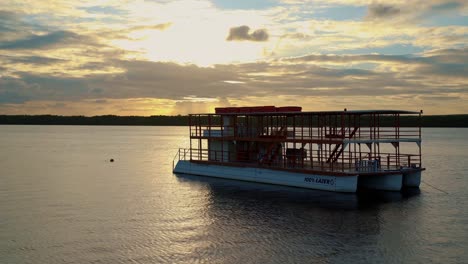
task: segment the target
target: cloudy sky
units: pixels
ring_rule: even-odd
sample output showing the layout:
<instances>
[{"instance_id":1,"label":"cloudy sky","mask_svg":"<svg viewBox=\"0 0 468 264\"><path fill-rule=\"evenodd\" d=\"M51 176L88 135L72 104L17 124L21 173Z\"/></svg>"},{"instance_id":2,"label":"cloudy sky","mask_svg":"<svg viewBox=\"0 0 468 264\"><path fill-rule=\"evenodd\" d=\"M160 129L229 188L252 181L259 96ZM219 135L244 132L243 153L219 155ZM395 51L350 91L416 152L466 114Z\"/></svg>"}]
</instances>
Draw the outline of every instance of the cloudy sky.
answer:
<instances>
[{"instance_id":1,"label":"cloudy sky","mask_svg":"<svg viewBox=\"0 0 468 264\"><path fill-rule=\"evenodd\" d=\"M1 0L0 11L0 114L121 115L161 115L212 111L215 106L282 105L300 105L306 110L383 109L424 110L426 114L447 114L468 113L468 1L418 0L263 0L173 0L40 0Z\"/></svg>"}]
</instances>

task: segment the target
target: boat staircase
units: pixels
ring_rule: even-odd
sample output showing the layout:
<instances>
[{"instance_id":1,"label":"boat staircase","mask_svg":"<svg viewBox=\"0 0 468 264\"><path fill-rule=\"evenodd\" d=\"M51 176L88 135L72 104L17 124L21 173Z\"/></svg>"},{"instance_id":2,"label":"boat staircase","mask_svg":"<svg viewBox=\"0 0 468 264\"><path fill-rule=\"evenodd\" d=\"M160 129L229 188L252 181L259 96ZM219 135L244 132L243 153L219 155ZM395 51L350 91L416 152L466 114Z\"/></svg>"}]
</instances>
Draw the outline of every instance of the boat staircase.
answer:
<instances>
[{"instance_id":1,"label":"boat staircase","mask_svg":"<svg viewBox=\"0 0 468 264\"><path fill-rule=\"evenodd\" d=\"M343 143L337 143L328 158L326 162L327 163L331 163L329 162L335 163L339 158L344 151L345 147ZM348 129L344 130L342 128L341 133L342 134L335 134L336 138L338 136L344 139L346 136L346 132L349 131ZM350 139L354 137L358 129L358 127L354 127L352 131L349 134L348 138Z\"/></svg>"},{"instance_id":2,"label":"boat staircase","mask_svg":"<svg viewBox=\"0 0 468 264\"><path fill-rule=\"evenodd\" d=\"M266 151L264 155L260 158L259 162L260 164L264 164L271 165L279 155L279 151L281 147L281 143L275 142L271 142ZM286 126L282 126L279 130L275 131L272 131L271 135L268 135L268 137L285 139L287 135L286 130L287 132Z\"/></svg>"}]
</instances>

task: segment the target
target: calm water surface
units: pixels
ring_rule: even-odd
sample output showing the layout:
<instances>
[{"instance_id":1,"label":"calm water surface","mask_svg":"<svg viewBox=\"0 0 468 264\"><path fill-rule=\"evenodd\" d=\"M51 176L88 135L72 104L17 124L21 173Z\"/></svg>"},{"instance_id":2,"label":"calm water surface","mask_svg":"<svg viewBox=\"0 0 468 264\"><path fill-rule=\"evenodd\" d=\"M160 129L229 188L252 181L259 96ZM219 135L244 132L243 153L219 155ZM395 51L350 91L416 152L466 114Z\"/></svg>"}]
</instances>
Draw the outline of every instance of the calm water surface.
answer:
<instances>
[{"instance_id":1,"label":"calm water surface","mask_svg":"<svg viewBox=\"0 0 468 264\"><path fill-rule=\"evenodd\" d=\"M423 129L423 162L427 170L423 174L423 182L420 189L401 193L389 192L342 194L202 177L176 175L172 173L172 159L178 148L187 146L188 129L184 127L103 127L71 126L0 126L0 263L290 263L468 263L468 129Z\"/></svg>"}]
</instances>

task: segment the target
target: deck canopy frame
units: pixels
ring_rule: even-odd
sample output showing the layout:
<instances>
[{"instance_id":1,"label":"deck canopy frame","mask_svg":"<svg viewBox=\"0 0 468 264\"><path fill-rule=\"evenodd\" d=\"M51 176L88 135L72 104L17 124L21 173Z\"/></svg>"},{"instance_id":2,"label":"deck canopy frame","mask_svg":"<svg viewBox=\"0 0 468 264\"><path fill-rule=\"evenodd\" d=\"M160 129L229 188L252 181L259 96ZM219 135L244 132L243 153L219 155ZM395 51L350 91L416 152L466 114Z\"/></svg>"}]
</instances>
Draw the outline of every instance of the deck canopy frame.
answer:
<instances>
[{"instance_id":1,"label":"deck canopy frame","mask_svg":"<svg viewBox=\"0 0 468 264\"><path fill-rule=\"evenodd\" d=\"M360 174L397 173L402 167L418 169L422 168L421 151L421 112L393 110L371 110L345 111L293 112L254 112L189 114L190 146L187 151L190 161L224 165L262 167L286 170L298 170L308 172L329 172L335 174ZM412 126L401 126L401 116L409 116Z\"/></svg>"}]
</instances>

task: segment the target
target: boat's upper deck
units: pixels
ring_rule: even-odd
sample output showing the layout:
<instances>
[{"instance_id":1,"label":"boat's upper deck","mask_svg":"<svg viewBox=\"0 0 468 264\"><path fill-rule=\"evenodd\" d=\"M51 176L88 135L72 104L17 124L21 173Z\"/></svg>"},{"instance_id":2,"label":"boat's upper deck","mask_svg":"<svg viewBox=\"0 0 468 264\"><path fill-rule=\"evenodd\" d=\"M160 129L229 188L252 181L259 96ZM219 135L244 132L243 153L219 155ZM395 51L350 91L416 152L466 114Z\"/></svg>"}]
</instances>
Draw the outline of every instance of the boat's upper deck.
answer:
<instances>
[{"instance_id":1,"label":"boat's upper deck","mask_svg":"<svg viewBox=\"0 0 468 264\"><path fill-rule=\"evenodd\" d=\"M303 112L300 107L282 107L267 106L263 107L237 107L217 108L216 113L202 114L193 114L189 115L190 133L191 138L206 138L221 137L227 140L266 141L284 141L302 143L338 142L359 143L379 142L383 143L400 142L420 142L421 135L420 122L421 112L397 110L375 110L311 111Z\"/></svg>"},{"instance_id":2,"label":"boat's upper deck","mask_svg":"<svg viewBox=\"0 0 468 264\"><path fill-rule=\"evenodd\" d=\"M214 113L208 113L190 114L191 116L206 115L212 115L235 116L244 116L248 115L250 116L267 115L271 116L292 115L358 115L391 115L395 114L408 115L418 115L422 113L421 111L392 110L349 110L345 109L340 111L303 111L296 107L288 107L276 108L276 110L272 111L273 109L269 107L259 111L263 107L229 107L225 108L216 108L218 109L222 109L224 110L219 110Z\"/></svg>"},{"instance_id":3,"label":"boat's upper deck","mask_svg":"<svg viewBox=\"0 0 468 264\"><path fill-rule=\"evenodd\" d=\"M303 112L300 107L282 107L266 106L264 107L239 107L217 108L215 113L201 114L193 114L189 116L190 142L190 160L243 164L257 164L261 166L278 164L287 169L292 164L300 164L303 169L315 169L337 171L355 170L372 163L379 170L392 170L401 166L421 168L421 112L394 110L312 111Z\"/></svg>"}]
</instances>

